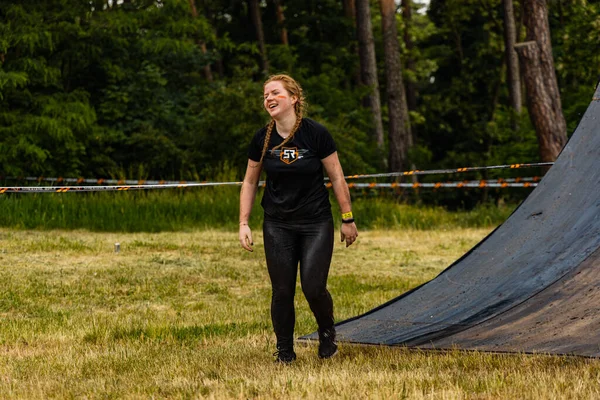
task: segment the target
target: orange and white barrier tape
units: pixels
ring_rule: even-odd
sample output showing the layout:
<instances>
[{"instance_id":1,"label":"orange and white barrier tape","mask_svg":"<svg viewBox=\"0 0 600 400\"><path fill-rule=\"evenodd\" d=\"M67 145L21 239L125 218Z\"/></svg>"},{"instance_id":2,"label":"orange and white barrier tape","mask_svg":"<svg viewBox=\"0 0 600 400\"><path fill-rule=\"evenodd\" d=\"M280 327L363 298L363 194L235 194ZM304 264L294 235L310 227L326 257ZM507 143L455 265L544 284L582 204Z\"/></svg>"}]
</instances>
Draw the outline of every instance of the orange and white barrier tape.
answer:
<instances>
[{"instance_id":1,"label":"orange and white barrier tape","mask_svg":"<svg viewBox=\"0 0 600 400\"><path fill-rule=\"evenodd\" d=\"M20 187L0 187L0 194L9 193L55 193L78 192L121 191L195 187L229 185L241 185L243 182L207 182L205 183L197 183L150 185L151 184L137 185L115 185L93 186L54 186ZM531 178L521 178L490 180L462 181L458 182L416 183L378 183L374 182L370 183L348 183L349 189L380 188L452 188L482 188L486 187L497 188L519 187L523 188L536 187L539 178L535 177ZM328 181L325 186L329 188L333 185ZM259 186L265 186L265 181L260 181Z\"/></svg>"},{"instance_id":2,"label":"orange and white barrier tape","mask_svg":"<svg viewBox=\"0 0 600 400\"><path fill-rule=\"evenodd\" d=\"M69 178L26 177L22 178L16 177L0 177L0 179L12 179L41 182L46 181L58 184L65 183L74 183L78 185L85 183L94 184L98 186L54 186L0 187L0 194L9 193L82 192L142 190L164 188L182 188L233 185L241 185L243 182L198 182L151 180L132 180ZM452 182L424 183L348 183L349 188L435 188L450 187L454 188L489 187L505 188L510 187L536 187L539 177L521 178ZM348 180L373 178L439 174L460 173L472 171L499 169L509 169L552 166L553 162L544 162L542 163L534 163L512 164L477 167L467 167L451 169L422 170L415 170L399 172L373 174L351 175L344 177ZM325 177L327 187L332 186ZM264 186L265 182L261 181L258 186Z\"/></svg>"},{"instance_id":3,"label":"orange and white barrier tape","mask_svg":"<svg viewBox=\"0 0 600 400\"><path fill-rule=\"evenodd\" d=\"M461 173L475 171L502 169L515 169L537 167L548 167L553 165L553 162L543 162L539 163L533 163L511 164L489 166L477 167L466 167L451 169L420 170L414 170L399 172L357 175L351 175L344 177L348 179L377 178L382 177L410 176L417 175L447 174L454 173Z\"/></svg>"},{"instance_id":4,"label":"orange and white barrier tape","mask_svg":"<svg viewBox=\"0 0 600 400\"><path fill-rule=\"evenodd\" d=\"M156 180L136 180L116 179L94 178L73 178L51 177L17 177L9 176L7 177L0 177L0 179L13 180L21 180L31 182L50 182L58 184L69 184L71 183L79 185L84 184L111 185L172 185L192 183L209 183L206 181L202 182L190 181L178 181Z\"/></svg>"},{"instance_id":5,"label":"orange and white barrier tape","mask_svg":"<svg viewBox=\"0 0 600 400\"><path fill-rule=\"evenodd\" d=\"M407 183L355 183L351 182L347 184L350 189L357 188L406 188L435 188L482 188L486 187L495 188L521 187L525 188L536 187L541 178L539 177L524 177L520 178L514 178L483 180L478 180L451 182L419 183L421 182ZM326 183L326 187L331 187L332 183Z\"/></svg>"},{"instance_id":6,"label":"orange and white barrier tape","mask_svg":"<svg viewBox=\"0 0 600 400\"><path fill-rule=\"evenodd\" d=\"M241 185L241 182L208 182L204 183L167 184L161 185L150 185L146 184L138 185L114 185L92 186L41 186L19 187L0 187L0 194L7 193L47 193L52 192L56 193L77 192L120 191L139 190L156 189L180 188L195 187L210 186L233 185Z\"/></svg>"},{"instance_id":7,"label":"orange and white barrier tape","mask_svg":"<svg viewBox=\"0 0 600 400\"><path fill-rule=\"evenodd\" d=\"M206 181L201 182L193 181L144 180L109 179L99 178L81 178L43 177L28 177L0 176L0 180L21 180L33 182L52 182L57 184L66 183L73 183L78 185L85 184L134 186L143 185L184 185L188 184L195 185L201 184L205 186L224 185L239 184L239 182L216 182L210 183ZM553 162L544 162L542 163L531 163L511 164L477 167L466 167L450 169L418 170L413 170L398 172L370 174L350 175L344 177L348 180L373 178L422 175L460 173L473 171L477 171L499 169L516 169L523 168L552 166Z\"/></svg>"}]
</instances>

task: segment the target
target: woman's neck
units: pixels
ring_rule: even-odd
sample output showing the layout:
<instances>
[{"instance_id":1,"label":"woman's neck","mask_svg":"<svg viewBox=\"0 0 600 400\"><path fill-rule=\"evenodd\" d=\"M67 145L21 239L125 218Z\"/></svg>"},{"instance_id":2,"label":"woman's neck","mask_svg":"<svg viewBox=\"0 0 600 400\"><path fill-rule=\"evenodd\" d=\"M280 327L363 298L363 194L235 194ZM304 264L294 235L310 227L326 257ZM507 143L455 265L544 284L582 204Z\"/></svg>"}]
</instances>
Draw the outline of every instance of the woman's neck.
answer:
<instances>
[{"instance_id":1,"label":"woman's neck","mask_svg":"<svg viewBox=\"0 0 600 400\"><path fill-rule=\"evenodd\" d=\"M275 120L278 134L284 138L290 135L296 123L296 117L295 113L292 113Z\"/></svg>"}]
</instances>

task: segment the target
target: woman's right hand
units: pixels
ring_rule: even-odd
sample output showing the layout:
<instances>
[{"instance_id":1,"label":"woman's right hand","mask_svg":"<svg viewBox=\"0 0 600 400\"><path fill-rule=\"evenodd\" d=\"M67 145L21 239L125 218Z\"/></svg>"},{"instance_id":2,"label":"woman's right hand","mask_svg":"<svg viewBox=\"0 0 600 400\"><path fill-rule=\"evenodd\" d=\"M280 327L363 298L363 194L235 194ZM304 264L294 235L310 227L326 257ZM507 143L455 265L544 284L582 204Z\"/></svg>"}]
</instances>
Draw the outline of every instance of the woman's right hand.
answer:
<instances>
[{"instance_id":1,"label":"woman's right hand","mask_svg":"<svg viewBox=\"0 0 600 400\"><path fill-rule=\"evenodd\" d=\"M246 250L252 252L253 250L251 246L253 246L253 243L251 230L248 225L240 225L239 232L239 240L242 247Z\"/></svg>"}]
</instances>

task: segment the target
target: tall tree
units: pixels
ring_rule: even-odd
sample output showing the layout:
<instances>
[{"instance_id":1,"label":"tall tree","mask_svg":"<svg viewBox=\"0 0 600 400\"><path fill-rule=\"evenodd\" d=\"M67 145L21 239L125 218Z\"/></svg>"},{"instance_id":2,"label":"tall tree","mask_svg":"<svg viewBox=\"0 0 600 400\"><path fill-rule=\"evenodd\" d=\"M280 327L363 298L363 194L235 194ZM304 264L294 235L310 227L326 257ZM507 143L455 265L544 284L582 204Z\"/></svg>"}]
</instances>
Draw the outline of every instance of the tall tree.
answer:
<instances>
[{"instance_id":1,"label":"tall tree","mask_svg":"<svg viewBox=\"0 0 600 400\"><path fill-rule=\"evenodd\" d=\"M515 110L516 114L520 114L522 107L521 86L518 56L514 48L516 41L516 32L513 3L513 0L502 0L504 9L504 32L505 50L507 66L507 78L509 89L511 107Z\"/></svg>"},{"instance_id":2,"label":"tall tree","mask_svg":"<svg viewBox=\"0 0 600 400\"><path fill-rule=\"evenodd\" d=\"M203 69L205 77L207 81L212 82L213 78L211 69L210 64L206 64ZM192 15L194 19L198 18L198 12L196 7L195 0L189 0L190 7ZM197 40L198 44L201 49L202 53L205 54L207 53L207 49L206 44L205 42L201 40Z\"/></svg>"},{"instance_id":3,"label":"tall tree","mask_svg":"<svg viewBox=\"0 0 600 400\"><path fill-rule=\"evenodd\" d=\"M356 30L356 11L355 0L342 0L342 4L345 18L352 22L353 31ZM355 86L360 86L361 82L360 68L352 68L352 81ZM357 46L353 43L351 43L349 51L358 58L359 58ZM349 83L347 80L347 85Z\"/></svg>"},{"instance_id":4,"label":"tall tree","mask_svg":"<svg viewBox=\"0 0 600 400\"><path fill-rule=\"evenodd\" d=\"M403 38L406 51L405 69L408 73L408 77L405 88L406 100L408 111L417 112L417 98L418 96L416 83L417 67L414 54L415 49L412 32L413 19L412 16L412 0L402 0L401 4L403 21L404 25ZM415 143L417 136L416 127L410 124L410 134L409 137L410 141L409 148ZM417 169L414 162L411 162L410 169L413 170ZM413 174L412 178L413 182L417 182L417 176ZM415 190L415 194L419 193ZM408 119L410 123L410 116Z\"/></svg>"},{"instance_id":5,"label":"tall tree","mask_svg":"<svg viewBox=\"0 0 600 400\"><path fill-rule=\"evenodd\" d=\"M386 82L386 88L388 104L389 128L389 149L388 164L391 171L401 171L405 165L408 148L412 145L412 139L405 91L402 76L399 45L396 22L396 8L394 0L379 0L382 19L382 28L385 60Z\"/></svg>"},{"instance_id":6,"label":"tall tree","mask_svg":"<svg viewBox=\"0 0 600 400\"><path fill-rule=\"evenodd\" d=\"M406 70L411 72L410 76L414 76L416 71L416 63L413 55L414 43L411 33L412 25L412 0L402 0L401 6L404 25L403 38L407 55L405 65ZM408 79L406 83L406 97L409 111L415 111L417 107L417 90L416 85L413 79Z\"/></svg>"},{"instance_id":7,"label":"tall tree","mask_svg":"<svg viewBox=\"0 0 600 400\"><path fill-rule=\"evenodd\" d=\"M371 16L369 0L356 0L356 15L357 35L359 46L359 56L361 72L361 83L369 87L370 91L365 100L366 106L370 108L372 113L373 126L377 145L382 155L384 151L384 137L381 110L381 104L377 71L374 39L372 29Z\"/></svg>"},{"instance_id":8,"label":"tall tree","mask_svg":"<svg viewBox=\"0 0 600 400\"><path fill-rule=\"evenodd\" d=\"M265 39L260 10L259 4L258 0L248 0L249 11L250 13L250 17L254 26L258 43L261 59L261 68L264 75L267 75L269 71L269 63L266 51Z\"/></svg>"},{"instance_id":9,"label":"tall tree","mask_svg":"<svg viewBox=\"0 0 600 400\"><path fill-rule=\"evenodd\" d=\"M286 30L285 21L284 9L283 7L282 0L273 0L274 6L275 6L277 23L279 30L281 42L283 45L287 46L289 45L287 29Z\"/></svg>"},{"instance_id":10,"label":"tall tree","mask_svg":"<svg viewBox=\"0 0 600 400\"><path fill-rule=\"evenodd\" d=\"M355 0L342 0L342 4L344 9L345 16L353 20L356 18L356 11Z\"/></svg>"},{"instance_id":11,"label":"tall tree","mask_svg":"<svg viewBox=\"0 0 600 400\"><path fill-rule=\"evenodd\" d=\"M516 48L522 63L526 87L527 101L530 117L535 128L538 139L540 157L543 162L554 161L564 146L567 140L566 123L563 115L559 89L557 82L552 51L547 5L545 0L523 0L524 23L527 29L526 42L518 44Z\"/></svg>"}]
</instances>

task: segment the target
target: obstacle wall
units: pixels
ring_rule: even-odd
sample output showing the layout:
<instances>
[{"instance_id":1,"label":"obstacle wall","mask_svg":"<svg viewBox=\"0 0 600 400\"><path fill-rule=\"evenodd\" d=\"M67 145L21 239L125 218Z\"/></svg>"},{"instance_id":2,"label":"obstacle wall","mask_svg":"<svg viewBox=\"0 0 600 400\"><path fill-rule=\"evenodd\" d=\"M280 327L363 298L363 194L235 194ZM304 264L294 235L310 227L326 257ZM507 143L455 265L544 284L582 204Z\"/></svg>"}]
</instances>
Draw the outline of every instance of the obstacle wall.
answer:
<instances>
[{"instance_id":1,"label":"obstacle wall","mask_svg":"<svg viewBox=\"0 0 600 400\"><path fill-rule=\"evenodd\" d=\"M365 314L336 324L339 341L427 348L456 348L492 351L535 352L600 356L600 149L600 88L597 88L592 101L575 132L555 163L532 193L501 226L433 280Z\"/></svg>"}]
</instances>

